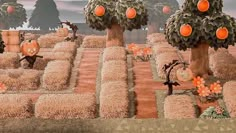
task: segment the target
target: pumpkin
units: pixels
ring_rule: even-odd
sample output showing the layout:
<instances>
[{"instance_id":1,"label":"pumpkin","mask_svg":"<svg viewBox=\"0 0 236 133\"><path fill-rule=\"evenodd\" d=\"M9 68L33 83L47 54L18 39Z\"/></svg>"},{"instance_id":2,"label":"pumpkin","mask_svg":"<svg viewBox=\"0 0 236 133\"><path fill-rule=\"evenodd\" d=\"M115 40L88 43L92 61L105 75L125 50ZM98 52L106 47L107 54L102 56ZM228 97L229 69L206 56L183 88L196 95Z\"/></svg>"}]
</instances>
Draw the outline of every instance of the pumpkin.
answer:
<instances>
[{"instance_id":1,"label":"pumpkin","mask_svg":"<svg viewBox=\"0 0 236 133\"><path fill-rule=\"evenodd\" d=\"M209 2L207 1L209 0L199 0L197 6L197 7L200 12L204 12L208 11L208 10L210 6Z\"/></svg>"},{"instance_id":2,"label":"pumpkin","mask_svg":"<svg viewBox=\"0 0 236 133\"><path fill-rule=\"evenodd\" d=\"M59 28L57 31L57 36L61 37L65 37L69 35L69 32L68 28Z\"/></svg>"},{"instance_id":3,"label":"pumpkin","mask_svg":"<svg viewBox=\"0 0 236 133\"><path fill-rule=\"evenodd\" d=\"M132 19L136 17L136 10L133 8L127 8L126 12L126 16L128 19Z\"/></svg>"},{"instance_id":4,"label":"pumpkin","mask_svg":"<svg viewBox=\"0 0 236 133\"><path fill-rule=\"evenodd\" d=\"M96 6L95 10L94 11L95 15L99 17L103 16L105 13L105 8L102 6Z\"/></svg>"},{"instance_id":5,"label":"pumpkin","mask_svg":"<svg viewBox=\"0 0 236 133\"><path fill-rule=\"evenodd\" d=\"M170 14L171 10L169 6L164 6L163 9L163 13L166 14Z\"/></svg>"},{"instance_id":6,"label":"pumpkin","mask_svg":"<svg viewBox=\"0 0 236 133\"><path fill-rule=\"evenodd\" d=\"M35 40L25 40L27 41L23 41L21 45L21 49L22 55L27 56L32 56L36 55L39 51L40 47L37 41Z\"/></svg>"},{"instance_id":7,"label":"pumpkin","mask_svg":"<svg viewBox=\"0 0 236 133\"><path fill-rule=\"evenodd\" d=\"M191 35L192 33L192 27L188 24L183 24L180 28L180 33L182 36L187 37Z\"/></svg>"},{"instance_id":8,"label":"pumpkin","mask_svg":"<svg viewBox=\"0 0 236 133\"><path fill-rule=\"evenodd\" d=\"M193 74L191 70L192 69L187 68L183 69L185 68L179 68L176 72L176 76L179 81L188 81L192 80L193 76Z\"/></svg>"},{"instance_id":9,"label":"pumpkin","mask_svg":"<svg viewBox=\"0 0 236 133\"><path fill-rule=\"evenodd\" d=\"M228 29L225 27L221 27L217 29L216 32L216 37L219 39L223 40L227 38L228 36Z\"/></svg>"}]
</instances>

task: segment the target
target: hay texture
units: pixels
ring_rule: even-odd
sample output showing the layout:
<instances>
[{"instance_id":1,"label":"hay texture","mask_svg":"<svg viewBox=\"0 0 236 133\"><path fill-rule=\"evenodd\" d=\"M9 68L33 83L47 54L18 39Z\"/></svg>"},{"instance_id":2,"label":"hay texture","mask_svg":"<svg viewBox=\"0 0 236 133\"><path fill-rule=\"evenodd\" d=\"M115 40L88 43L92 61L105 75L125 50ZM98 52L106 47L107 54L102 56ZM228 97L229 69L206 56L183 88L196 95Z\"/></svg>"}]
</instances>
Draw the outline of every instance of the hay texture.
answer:
<instances>
[{"instance_id":1,"label":"hay texture","mask_svg":"<svg viewBox=\"0 0 236 133\"><path fill-rule=\"evenodd\" d=\"M61 43L57 43L53 49L52 52L61 52L70 53L74 55L75 55L77 50L77 46L76 46L75 42L59 42Z\"/></svg>"},{"instance_id":2,"label":"hay texture","mask_svg":"<svg viewBox=\"0 0 236 133\"><path fill-rule=\"evenodd\" d=\"M158 56L159 55L163 53L171 52L175 52L179 51L175 48L171 46L169 45L171 44L165 43L160 43L160 45L157 45L153 46L153 49L154 55Z\"/></svg>"},{"instance_id":3,"label":"hay texture","mask_svg":"<svg viewBox=\"0 0 236 133\"><path fill-rule=\"evenodd\" d=\"M9 91L10 90L37 90L40 85L40 79L41 75L39 71L35 70L27 69L9 69L5 70L1 69L0 72L0 81L6 85Z\"/></svg>"},{"instance_id":4,"label":"hay texture","mask_svg":"<svg viewBox=\"0 0 236 133\"><path fill-rule=\"evenodd\" d=\"M59 60L69 61L72 65L74 57L72 53L64 52L39 52L38 56L39 55L44 57L42 58L37 58L37 59L34 65L33 69L40 70L45 70L45 68L50 61ZM23 67L23 68L27 68L28 64L29 63L25 60L21 63Z\"/></svg>"},{"instance_id":5,"label":"hay texture","mask_svg":"<svg viewBox=\"0 0 236 133\"><path fill-rule=\"evenodd\" d=\"M27 33L24 35L24 39L27 40L37 40L40 36L41 35L31 33Z\"/></svg>"},{"instance_id":6,"label":"hay texture","mask_svg":"<svg viewBox=\"0 0 236 133\"><path fill-rule=\"evenodd\" d=\"M35 105L35 115L37 118L52 119L70 119L77 118L86 119L95 118L96 116L96 100L95 95L91 94L47 94L40 96Z\"/></svg>"},{"instance_id":7,"label":"hay texture","mask_svg":"<svg viewBox=\"0 0 236 133\"><path fill-rule=\"evenodd\" d=\"M119 60L111 60L113 61L108 61L104 63L103 62L102 73L101 71L102 75L102 83L113 81L126 81L127 79L127 65L125 61Z\"/></svg>"},{"instance_id":8,"label":"hay texture","mask_svg":"<svg viewBox=\"0 0 236 133\"><path fill-rule=\"evenodd\" d=\"M165 35L162 33L154 33L147 36L147 43L151 43L162 42L166 42Z\"/></svg>"},{"instance_id":9,"label":"hay texture","mask_svg":"<svg viewBox=\"0 0 236 133\"><path fill-rule=\"evenodd\" d=\"M126 51L124 47L107 47L109 48L105 48L103 55L103 60L104 62L112 60L124 60L125 62L126 58Z\"/></svg>"},{"instance_id":10,"label":"hay texture","mask_svg":"<svg viewBox=\"0 0 236 133\"><path fill-rule=\"evenodd\" d=\"M196 116L194 106L192 102L192 100L190 96L184 95L172 95L167 97L164 102L164 114L165 118L170 119L176 119L191 118L195 118Z\"/></svg>"},{"instance_id":11,"label":"hay texture","mask_svg":"<svg viewBox=\"0 0 236 133\"><path fill-rule=\"evenodd\" d=\"M19 63L20 57L17 53L3 52L5 53L0 54L0 69L12 69L20 67L20 61Z\"/></svg>"},{"instance_id":12,"label":"hay texture","mask_svg":"<svg viewBox=\"0 0 236 133\"><path fill-rule=\"evenodd\" d=\"M53 91L62 90L66 89L70 78L71 70L71 66L70 62L66 61L50 61L45 69L43 77L43 86L45 89Z\"/></svg>"},{"instance_id":13,"label":"hay texture","mask_svg":"<svg viewBox=\"0 0 236 133\"><path fill-rule=\"evenodd\" d=\"M15 94L0 94L0 118L28 118L32 116L33 109L32 108L32 102L30 98L23 95Z\"/></svg>"},{"instance_id":14,"label":"hay texture","mask_svg":"<svg viewBox=\"0 0 236 133\"><path fill-rule=\"evenodd\" d=\"M128 116L129 99L128 96L128 87L126 82L124 81L112 81L114 82L110 82L102 84L101 88L100 97L100 116L103 118L127 118Z\"/></svg>"},{"instance_id":15,"label":"hay texture","mask_svg":"<svg viewBox=\"0 0 236 133\"><path fill-rule=\"evenodd\" d=\"M226 80L236 79L236 58L232 56L229 52L225 51L219 51L215 53L210 55L209 61L210 67L212 70L215 77L222 79L228 79Z\"/></svg>"},{"instance_id":16,"label":"hay texture","mask_svg":"<svg viewBox=\"0 0 236 133\"><path fill-rule=\"evenodd\" d=\"M228 81L230 82L226 82L223 87L223 91L224 101L226 105L227 109L230 114L231 117L236 117L236 81Z\"/></svg>"},{"instance_id":17,"label":"hay texture","mask_svg":"<svg viewBox=\"0 0 236 133\"><path fill-rule=\"evenodd\" d=\"M85 36L83 40L83 42L81 46L83 48L105 48L106 46L106 36L99 36L92 35L88 36Z\"/></svg>"},{"instance_id":18,"label":"hay texture","mask_svg":"<svg viewBox=\"0 0 236 133\"><path fill-rule=\"evenodd\" d=\"M64 41L64 37L60 37L55 34L57 33L51 33L43 35L42 35L38 38L38 42L41 48L52 48L54 47L56 43L62 42Z\"/></svg>"},{"instance_id":19,"label":"hay texture","mask_svg":"<svg viewBox=\"0 0 236 133\"><path fill-rule=\"evenodd\" d=\"M156 68L158 76L159 77L163 79L166 79L166 75L163 69L162 69L165 64L168 64L174 60L179 60L179 58L177 52L167 52L160 54L158 56L157 55L155 59L156 61ZM171 72L170 77L172 79L177 79L176 75L176 71L180 68L184 66L180 65L177 65ZM180 56L182 57L181 53ZM169 70L168 68L167 71Z\"/></svg>"}]
</instances>

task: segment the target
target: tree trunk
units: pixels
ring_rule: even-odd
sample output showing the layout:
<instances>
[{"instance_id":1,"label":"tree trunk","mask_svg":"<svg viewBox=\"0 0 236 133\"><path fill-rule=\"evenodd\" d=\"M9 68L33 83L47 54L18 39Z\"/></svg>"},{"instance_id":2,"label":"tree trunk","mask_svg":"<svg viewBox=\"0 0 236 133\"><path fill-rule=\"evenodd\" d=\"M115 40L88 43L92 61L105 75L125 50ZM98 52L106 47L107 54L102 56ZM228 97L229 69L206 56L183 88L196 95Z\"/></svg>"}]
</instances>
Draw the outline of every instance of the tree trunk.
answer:
<instances>
[{"instance_id":1,"label":"tree trunk","mask_svg":"<svg viewBox=\"0 0 236 133\"><path fill-rule=\"evenodd\" d=\"M154 22L152 22L148 24L148 28L147 35L150 35L151 34L160 32L159 28L160 28L158 24Z\"/></svg>"},{"instance_id":2,"label":"tree trunk","mask_svg":"<svg viewBox=\"0 0 236 133\"><path fill-rule=\"evenodd\" d=\"M123 35L124 29L118 24L113 24L111 28L109 29L107 29L107 34L106 43L106 47L119 46L124 46L124 39Z\"/></svg>"},{"instance_id":3,"label":"tree trunk","mask_svg":"<svg viewBox=\"0 0 236 133\"><path fill-rule=\"evenodd\" d=\"M192 70L193 74L193 76L200 76L206 78L209 76L207 75L212 75L212 72L209 67L209 56L208 54L209 44L205 43L202 43L198 45L199 46L195 48L191 48L190 63L190 69Z\"/></svg>"}]
</instances>

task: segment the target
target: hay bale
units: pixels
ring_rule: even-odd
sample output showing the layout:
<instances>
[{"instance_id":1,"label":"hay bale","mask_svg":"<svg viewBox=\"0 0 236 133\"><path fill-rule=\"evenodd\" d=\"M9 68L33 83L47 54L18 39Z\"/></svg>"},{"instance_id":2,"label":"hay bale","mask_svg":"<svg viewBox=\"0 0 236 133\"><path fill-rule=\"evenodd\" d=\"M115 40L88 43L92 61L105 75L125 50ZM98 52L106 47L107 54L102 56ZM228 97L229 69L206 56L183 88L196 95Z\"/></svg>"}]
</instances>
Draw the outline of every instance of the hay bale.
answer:
<instances>
[{"instance_id":1,"label":"hay bale","mask_svg":"<svg viewBox=\"0 0 236 133\"><path fill-rule=\"evenodd\" d=\"M42 35L38 38L38 42L41 48L52 48L54 47L56 43L62 42L64 41L64 37L60 37L55 34L57 33L51 33L43 35Z\"/></svg>"},{"instance_id":2,"label":"hay bale","mask_svg":"<svg viewBox=\"0 0 236 133\"><path fill-rule=\"evenodd\" d=\"M61 43L57 43L53 49L52 52L67 52L72 54L75 55L77 50L77 46L76 46L75 42L59 42Z\"/></svg>"},{"instance_id":3,"label":"hay bale","mask_svg":"<svg viewBox=\"0 0 236 133\"><path fill-rule=\"evenodd\" d=\"M48 90L55 91L59 90L63 90L67 88L69 82L71 71L71 65L69 61L50 61L45 69L43 77L43 87Z\"/></svg>"},{"instance_id":4,"label":"hay bale","mask_svg":"<svg viewBox=\"0 0 236 133\"><path fill-rule=\"evenodd\" d=\"M231 80L236 79L236 70L235 72L236 68L236 64L218 64L220 65L216 65L214 68L213 70L212 68L213 74L216 78L227 80Z\"/></svg>"},{"instance_id":5,"label":"hay bale","mask_svg":"<svg viewBox=\"0 0 236 133\"><path fill-rule=\"evenodd\" d=\"M166 42L165 35L162 33L154 33L147 36L147 42L150 43L162 42Z\"/></svg>"},{"instance_id":6,"label":"hay bale","mask_svg":"<svg viewBox=\"0 0 236 133\"><path fill-rule=\"evenodd\" d=\"M83 40L83 42L81 46L83 48L105 48L106 46L106 36L99 36L92 35L88 36L85 36Z\"/></svg>"},{"instance_id":7,"label":"hay bale","mask_svg":"<svg viewBox=\"0 0 236 133\"><path fill-rule=\"evenodd\" d=\"M211 68L214 69L216 65L223 64L236 64L236 60L234 56L232 56L229 52L223 51L219 51L215 53L210 55L209 59L209 63Z\"/></svg>"},{"instance_id":8,"label":"hay bale","mask_svg":"<svg viewBox=\"0 0 236 133\"><path fill-rule=\"evenodd\" d=\"M0 54L0 69L11 69L20 67L20 61L19 63L20 57L17 53L3 52L5 53Z\"/></svg>"},{"instance_id":9,"label":"hay bale","mask_svg":"<svg viewBox=\"0 0 236 133\"><path fill-rule=\"evenodd\" d=\"M95 118L96 116L96 99L94 95L92 94L47 94L40 96L35 105L35 115L37 118L52 119L72 119L77 118L86 119Z\"/></svg>"},{"instance_id":10,"label":"hay bale","mask_svg":"<svg viewBox=\"0 0 236 133\"><path fill-rule=\"evenodd\" d=\"M127 65L125 61L119 60L111 60L113 61L108 61L104 63L103 62L102 73L102 83L113 81L126 81L127 79Z\"/></svg>"},{"instance_id":11,"label":"hay bale","mask_svg":"<svg viewBox=\"0 0 236 133\"><path fill-rule=\"evenodd\" d=\"M43 58L37 58L37 60L35 62L33 69L40 70L45 70L45 68L50 61L58 60L62 60L69 61L72 65L73 63L73 61L74 57L72 53L64 52L39 52L39 54L37 54L43 56ZM24 60L21 64L23 68L27 68L28 64L28 62Z\"/></svg>"},{"instance_id":12,"label":"hay bale","mask_svg":"<svg viewBox=\"0 0 236 133\"><path fill-rule=\"evenodd\" d=\"M175 48L167 45L161 44L162 45L157 45L153 46L153 51L156 56L157 56L163 53L170 52L175 52L179 51Z\"/></svg>"},{"instance_id":13,"label":"hay bale","mask_svg":"<svg viewBox=\"0 0 236 133\"><path fill-rule=\"evenodd\" d=\"M127 83L124 81L112 81L114 82L110 82L102 84L101 88L100 97L100 116L103 118L124 118L128 117L128 113L129 111L128 107L129 107L128 88Z\"/></svg>"},{"instance_id":14,"label":"hay bale","mask_svg":"<svg viewBox=\"0 0 236 133\"><path fill-rule=\"evenodd\" d=\"M192 101L191 97L186 95L173 95L165 98L164 105L164 114L165 118L170 119L175 119L192 118L196 118L195 110Z\"/></svg>"},{"instance_id":15,"label":"hay bale","mask_svg":"<svg viewBox=\"0 0 236 133\"><path fill-rule=\"evenodd\" d=\"M1 119L6 118L28 118L32 116L33 109L32 106L32 102L30 98L23 95L15 94L0 94L0 117Z\"/></svg>"},{"instance_id":16,"label":"hay bale","mask_svg":"<svg viewBox=\"0 0 236 133\"><path fill-rule=\"evenodd\" d=\"M110 48L105 48L103 55L103 61L118 60L126 60L126 51L124 47L108 47Z\"/></svg>"},{"instance_id":17,"label":"hay bale","mask_svg":"<svg viewBox=\"0 0 236 133\"><path fill-rule=\"evenodd\" d=\"M227 110L229 113L231 117L236 117L236 96L235 98L236 94L236 81L228 81L230 82L226 82L223 87L223 91L224 101L226 105L227 109Z\"/></svg>"},{"instance_id":18,"label":"hay bale","mask_svg":"<svg viewBox=\"0 0 236 133\"><path fill-rule=\"evenodd\" d=\"M40 35L35 34L31 33L27 33L24 35L24 39L27 40L37 40L38 39Z\"/></svg>"},{"instance_id":19,"label":"hay bale","mask_svg":"<svg viewBox=\"0 0 236 133\"><path fill-rule=\"evenodd\" d=\"M214 50L214 48L209 48L208 52L210 56L211 55L218 53L228 53L229 52L228 49L222 48L217 49L219 50Z\"/></svg>"},{"instance_id":20,"label":"hay bale","mask_svg":"<svg viewBox=\"0 0 236 133\"><path fill-rule=\"evenodd\" d=\"M170 63L174 60L179 60L178 54L175 52L166 52L161 54L160 53L157 57L156 55L155 61L156 59L156 68L158 76L159 77L163 79L166 79L166 75L163 69L162 69L165 64L169 64ZM176 71L180 68L184 66L181 65L178 65L171 71L170 78L175 80L176 79L177 79L176 75ZM181 54L179 54L182 58L183 58Z\"/></svg>"},{"instance_id":21,"label":"hay bale","mask_svg":"<svg viewBox=\"0 0 236 133\"><path fill-rule=\"evenodd\" d=\"M6 85L9 91L10 90L35 90L39 88L40 84L40 79L41 75L39 71L35 70L27 69L12 69L2 70L1 68L0 73L0 81Z\"/></svg>"}]
</instances>

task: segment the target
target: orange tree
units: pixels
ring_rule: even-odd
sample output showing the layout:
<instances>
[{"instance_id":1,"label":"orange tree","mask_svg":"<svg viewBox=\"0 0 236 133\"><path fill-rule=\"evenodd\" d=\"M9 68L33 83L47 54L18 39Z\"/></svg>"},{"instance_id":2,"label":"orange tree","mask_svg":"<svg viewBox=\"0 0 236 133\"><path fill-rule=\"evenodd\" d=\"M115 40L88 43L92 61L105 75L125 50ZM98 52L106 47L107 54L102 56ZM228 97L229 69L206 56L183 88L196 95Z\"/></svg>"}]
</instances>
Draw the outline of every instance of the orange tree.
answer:
<instances>
[{"instance_id":1,"label":"orange tree","mask_svg":"<svg viewBox=\"0 0 236 133\"><path fill-rule=\"evenodd\" d=\"M0 3L0 28L3 29L15 28L23 25L23 23L27 21L26 15L26 11L23 6L22 4L17 3L17 0L1 0Z\"/></svg>"},{"instance_id":2,"label":"orange tree","mask_svg":"<svg viewBox=\"0 0 236 133\"><path fill-rule=\"evenodd\" d=\"M106 45L107 47L112 46L124 46L124 41L123 34L124 30L140 29L141 27L142 26L147 24L148 17L147 15L147 11L142 1L143 0L94 0L89 0L87 5L85 6L85 10L86 22L91 28L96 29L101 31L107 29L107 40Z\"/></svg>"},{"instance_id":3,"label":"orange tree","mask_svg":"<svg viewBox=\"0 0 236 133\"><path fill-rule=\"evenodd\" d=\"M190 63L190 67L194 74L194 76L201 76L208 77L209 74L213 74L209 67L209 63L208 48L212 47L216 50L219 48L228 48L228 45L233 45L236 41L236 26L235 19L232 17L223 13L222 10L223 4L222 0L185 0L181 10L179 10L167 20L165 30L166 39L172 46L176 47L180 50L187 50L187 48L191 48Z\"/></svg>"},{"instance_id":4,"label":"orange tree","mask_svg":"<svg viewBox=\"0 0 236 133\"><path fill-rule=\"evenodd\" d=\"M175 13L175 11L179 9L179 5L177 1L175 0L144 0L145 7L147 8L148 12L148 34L157 33L155 32L160 32L160 28L162 27L163 29L166 22L166 21L171 15Z\"/></svg>"}]
</instances>

